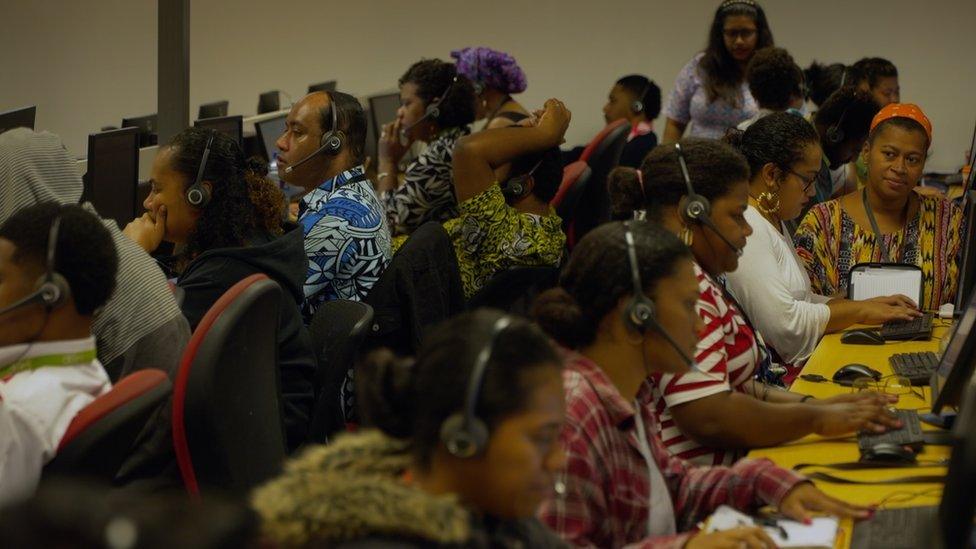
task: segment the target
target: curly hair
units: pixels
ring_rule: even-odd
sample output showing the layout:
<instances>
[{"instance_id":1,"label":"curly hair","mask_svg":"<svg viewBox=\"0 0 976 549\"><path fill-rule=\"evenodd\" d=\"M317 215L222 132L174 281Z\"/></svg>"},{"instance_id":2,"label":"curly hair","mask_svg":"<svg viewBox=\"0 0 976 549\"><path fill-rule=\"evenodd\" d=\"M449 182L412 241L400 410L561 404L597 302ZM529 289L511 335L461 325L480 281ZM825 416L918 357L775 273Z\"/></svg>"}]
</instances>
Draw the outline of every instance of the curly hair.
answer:
<instances>
[{"instance_id":1,"label":"curly hair","mask_svg":"<svg viewBox=\"0 0 976 549\"><path fill-rule=\"evenodd\" d=\"M814 119L815 124L819 127L826 128L839 124L846 140L861 141L868 135L871 122L880 109L870 93L845 85L830 96L823 104L817 112Z\"/></svg>"},{"instance_id":2,"label":"curly hair","mask_svg":"<svg viewBox=\"0 0 976 549\"><path fill-rule=\"evenodd\" d=\"M805 95L802 90L803 82L803 73L792 57L784 48L771 47L758 50L749 63L746 72L746 77L750 91L760 107L772 110L782 111L787 109L796 98L801 98Z\"/></svg>"},{"instance_id":3,"label":"curly hair","mask_svg":"<svg viewBox=\"0 0 976 549\"><path fill-rule=\"evenodd\" d=\"M516 94L527 90L527 79L525 74L512 56L506 53L485 47L467 47L452 51L451 55L456 61L458 73L466 77L473 82L478 82L488 88L495 89L508 94Z\"/></svg>"},{"instance_id":4,"label":"curly hair","mask_svg":"<svg viewBox=\"0 0 976 549\"><path fill-rule=\"evenodd\" d=\"M898 77L898 72L896 66L890 61L886 59L878 57L871 57L859 60L850 67L848 77L850 84L855 86L863 82L867 83L869 88L873 89L881 78L892 77Z\"/></svg>"},{"instance_id":5,"label":"curly hair","mask_svg":"<svg viewBox=\"0 0 976 549\"><path fill-rule=\"evenodd\" d=\"M11 242L16 247L12 261L22 265L26 263L46 270L50 228L56 218L60 217L60 224L55 245L53 269L64 277L70 287L76 311L81 315L91 315L108 301L115 288L118 261L116 249L111 234L96 216L77 205L63 205L50 201L22 208L9 217L0 227L0 237Z\"/></svg>"},{"instance_id":6,"label":"curly hair","mask_svg":"<svg viewBox=\"0 0 976 549\"><path fill-rule=\"evenodd\" d=\"M196 177L207 141L213 135L213 141L202 178L212 185L210 201L205 205L188 239L184 255L188 260L203 252L211 249L243 246L255 232L265 232L274 236L282 234L282 221L284 217L284 198L279 188L272 182L259 174L255 166L245 160L244 154L237 141L222 133L198 128L189 128L176 135L167 146L171 151L170 168L184 177L184 189L191 186Z\"/></svg>"},{"instance_id":7,"label":"curly hair","mask_svg":"<svg viewBox=\"0 0 976 549\"><path fill-rule=\"evenodd\" d=\"M444 96L439 109L439 115L434 119L442 129L466 126L475 121L475 99L473 85L469 79L458 74L454 64L435 59L426 59L414 63L403 75L398 82L401 87L405 84L412 83L417 86L417 94L423 102L425 107L439 97Z\"/></svg>"},{"instance_id":8,"label":"curly hair","mask_svg":"<svg viewBox=\"0 0 976 549\"><path fill-rule=\"evenodd\" d=\"M653 149L645 158L640 168L640 177L635 169L627 167L617 167L608 176L608 191L610 195L612 210L615 216L631 218L638 205L646 206L648 220L661 220L664 208L677 206L682 198L688 193L673 144L662 144ZM750 180L750 170L745 158L728 144L709 139L685 138L680 143L695 192L712 202L728 194L736 183Z\"/></svg>"},{"instance_id":9,"label":"curly hair","mask_svg":"<svg viewBox=\"0 0 976 549\"><path fill-rule=\"evenodd\" d=\"M621 298L633 294L634 290L625 236L628 223L633 235L640 279L645 286L643 290L652 296L658 281L673 274L680 259L691 259L691 251L672 233L656 224L645 222L617 222L605 223L585 235L576 246L562 272L559 285L539 295L532 309L532 314L539 326L559 343L571 349L578 349L593 342L602 319L614 309Z\"/></svg>"},{"instance_id":10,"label":"curly hair","mask_svg":"<svg viewBox=\"0 0 976 549\"><path fill-rule=\"evenodd\" d=\"M758 36L756 50L773 46L774 40L764 11L758 3L742 1L743 2L723 2L716 10L709 33L708 44L699 64L699 68L709 102L719 99L724 99L732 105L739 106L739 86L744 76L743 72L724 44L724 24L727 17L734 16L748 16L756 23Z\"/></svg>"},{"instance_id":11,"label":"curly hair","mask_svg":"<svg viewBox=\"0 0 976 549\"><path fill-rule=\"evenodd\" d=\"M804 70L804 75L807 88L807 98L810 100L818 107L822 105L830 95L840 88L842 84L849 84L844 76L847 68L843 63L835 63L827 65L821 64L814 61L808 68Z\"/></svg>"},{"instance_id":12,"label":"curly hair","mask_svg":"<svg viewBox=\"0 0 976 549\"><path fill-rule=\"evenodd\" d=\"M749 163L750 171L754 176L767 164L772 164L785 171L792 170L794 165L803 158L804 150L809 145L819 143L819 138L813 126L799 115L786 112L778 112L762 117L744 131L731 132L725 136L725 141L740 151Z\"/></svg>"}]
</instances>

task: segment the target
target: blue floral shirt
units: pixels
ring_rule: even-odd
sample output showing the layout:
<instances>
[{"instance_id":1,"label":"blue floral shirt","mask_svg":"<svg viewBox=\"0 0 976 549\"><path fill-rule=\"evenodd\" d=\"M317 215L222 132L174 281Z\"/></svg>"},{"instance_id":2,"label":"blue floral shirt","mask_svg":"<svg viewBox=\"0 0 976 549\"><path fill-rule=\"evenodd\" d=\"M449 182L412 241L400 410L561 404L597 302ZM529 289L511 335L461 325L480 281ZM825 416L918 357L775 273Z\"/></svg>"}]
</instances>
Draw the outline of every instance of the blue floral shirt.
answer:
<instances>
[{"instance_id":1,"label":"blue floral shirt","mask_svg":"<svg viewBox=\"0 0 976 549\"><path fill-rule=\"evenodd\" d=\"M383 208L362 166L357 166L326 181L303 197L300 206L299 222L302 226L308 267L304 288L305 300L301 308L306 324L310 323L317 307L327 301L342 299L362 301L392 258L391 238Z\"/></svg>"}]
</instances>

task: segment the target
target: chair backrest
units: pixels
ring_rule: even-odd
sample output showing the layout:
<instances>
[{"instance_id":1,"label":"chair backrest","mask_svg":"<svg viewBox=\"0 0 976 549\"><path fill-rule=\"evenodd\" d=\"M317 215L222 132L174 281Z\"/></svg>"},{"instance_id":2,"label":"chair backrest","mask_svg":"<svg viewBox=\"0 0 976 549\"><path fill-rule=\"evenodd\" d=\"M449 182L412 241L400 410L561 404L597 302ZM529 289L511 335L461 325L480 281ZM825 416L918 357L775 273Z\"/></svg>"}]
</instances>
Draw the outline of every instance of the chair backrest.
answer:
<instances>
[{"instance_id":1,"label":"chair backrest","mask_svg":"<svg viewBox=\"0 0 976 549\"><path fill-rule=\"evenodd\" d=\"M599 142L593 141L586 149L592 148L592 153L587 156L581 155L581 159L585 158L592 171L588 182L579 201L572 226L573 245L592 229L610 220L610 200L606 182L609 172L618 165L630 128L624 119L610 124L603 130L607 133Z\"/></svg>"},{"instance_id":2,"label":"chair backrest","mask_svg":"<svg viewBox=\"0 0 976 549\"><path fill-rule=\"evenodd\" d=\"M135 440L152 415L163 403L171 393L173 387L164 371L153 369L144 369L135 372L120 380L110 391L94 400L73 418L61 440L55 458L44 467L44 475L61 475L84 476L110 481L115 477L123 462L131 453Z\"/></svg>"},{"instance_id":3,"label":"chair backrest","mask_svg":"<svg viewBox=\"0 0 976 549\"><path fill-rule=\"evenodd\" d=\"M612 132L617 131L622 127L628 127L628 123L626 119L619 119L606 125L584 148L578 160L592 164L590 159L607 148L609 139Z\"/></svg>"},{"instance_id":4,"label":"chair backrest","mask_svg":"<svg viewBox=\"0 0 976 549\"><path fill-rule=\"evenodd\" d=\"M346 300L337 300L323 303L316 311L310 326L310 334L312 338L318 364L315 383L316 398L307 441L314 443L326 443L330 436L342 430L347 423L356 421L353 413L355 409L353 395L349 391L352 371L362 342L371 330L374 316L372 307L364 303ZM347 390L343 391L344 384Z\"/></svg>"},{"instance_id":5,"label":"chair backrest","mask_svg":"<svg viewBox=\"0 0 976 549\"><path fill-rule=\"evenodd\" d=\"M522 267L499 272L488 281L482 289L472 296L468 303L469 309L488 307L527 317L536 296L546 290L553 287L558 283L559 269L554 267Z\"/></svg>"},{"instance_id":6,"label":"chair backrest","mask_svg":"<svg viewBox=\"0 0 976 549\"><path fill-rule=\"evenodd\" d=\"M277 330L281 289L277 284L261 273L243 279L225 292L206 313L194 331L182 358L174 386L172 420L174 449L186 489L193 496L199 495L201 487L214 487L241 494L278 473L285 458L285 444L277 364Z\"/></svg>"},{"instance_id":7,"label":"chair backrest","mask_svg":"<svg viewBox=\"0 0 976 549\"><path fill-rule=\"evenodd\" d=\"M554 207L561 219L564 232L568 232L576 213L580 198L590 179L592 171L584 161L576 161L564 167L563 179L559 189L550 204Z\"/></svg>"}]
</instances>

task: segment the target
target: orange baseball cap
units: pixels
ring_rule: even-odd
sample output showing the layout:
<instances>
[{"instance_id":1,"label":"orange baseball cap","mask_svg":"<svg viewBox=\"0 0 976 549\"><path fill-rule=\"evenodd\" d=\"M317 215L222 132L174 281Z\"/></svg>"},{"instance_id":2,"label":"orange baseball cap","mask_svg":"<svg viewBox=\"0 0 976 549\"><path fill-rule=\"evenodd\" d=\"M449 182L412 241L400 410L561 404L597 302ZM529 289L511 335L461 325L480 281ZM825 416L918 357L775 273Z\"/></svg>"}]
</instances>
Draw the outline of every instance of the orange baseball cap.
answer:
<instances>
[{"instance_id":1,"label":"orange baseball cap","mask_svg":"<svg viewBox=\"0 0 976 549\"><path fill-rule=\"evenodd\" d=\"M932 141L933 129L932 125L929 119L920 108L916 104L904 103L892 103L882 108L873 119L870 128L872 132L878 125L887 120L894 118L907 118L918 122L925 130L930 142Z\"/></svg>"}]
</instances>

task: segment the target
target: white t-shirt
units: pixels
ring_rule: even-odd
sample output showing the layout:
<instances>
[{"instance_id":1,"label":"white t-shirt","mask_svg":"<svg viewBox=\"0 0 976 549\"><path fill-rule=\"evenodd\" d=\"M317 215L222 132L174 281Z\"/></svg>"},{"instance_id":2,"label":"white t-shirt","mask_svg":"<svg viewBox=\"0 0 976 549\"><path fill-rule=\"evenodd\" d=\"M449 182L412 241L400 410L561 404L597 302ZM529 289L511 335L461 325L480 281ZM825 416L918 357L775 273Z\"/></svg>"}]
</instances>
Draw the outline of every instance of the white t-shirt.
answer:
<instances>
[{"instance_id":1,"label":"white t-shirt","mask_svg":"<svg viewBox=\"0 0 976 549\"><path fill-rule=\"evenodd\" d=\"M102 366L94 356L95 342L93 337L75 340L17 345L0 348L0 367L26 359L55 360L65 356L91 354L92 358L86 362L44 367L20 372L0 381L0 505L31 497L38 484L43 466L53 459L63 436L76 414L112 387Z\"/></svg>"},{"instance_id":2,"label":"white t-shirt","mask_svg":"<svg viewBox=\"0 0 976 549\"><path fill-rule=\"evenodd\" d=\"M753 207L749 206L744 215L754 231L748 238L736 271L726 274L728 285L768 345L774 349L786 364L796 364L805 360L811 355L824 332L830 317L830 310L826 304L830 298L812 293L807 273L795 251L795 247L788 231L783 228L779 231Z\"/></svg>"}]
</instances>

